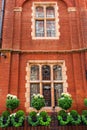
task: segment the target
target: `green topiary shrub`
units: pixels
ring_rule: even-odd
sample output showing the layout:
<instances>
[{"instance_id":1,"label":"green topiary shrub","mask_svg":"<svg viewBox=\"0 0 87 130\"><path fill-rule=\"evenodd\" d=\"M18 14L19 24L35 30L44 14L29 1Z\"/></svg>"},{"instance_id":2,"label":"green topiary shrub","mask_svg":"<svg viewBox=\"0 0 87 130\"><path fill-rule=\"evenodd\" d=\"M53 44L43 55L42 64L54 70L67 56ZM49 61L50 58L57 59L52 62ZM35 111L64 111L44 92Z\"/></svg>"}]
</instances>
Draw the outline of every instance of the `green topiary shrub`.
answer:
<instances>
[{"instance_id":1,"label":"green topiary shrub","mask_svg":"<svg viewBox=\"0 0 87 130\"><path fill-rule=\"evenodd\" d=\"M70 113L70 123L73 125L77 125L81 123L81 117L76 110L72 110Z\"/></svg>"},{"instance_id":2,"label":"green topiary shrub","mask_svg":"<svg viewBox=\"0 0 87 130\"><path fill-rule=\"evenodd\" d=\"M87 116L87 110L83 110L82 113L82 115Z\"/></svg>"},{"instance_id":3,"label":"green topiary shrub","mask_svg":"<svg viewBox=\"0 0 87 130\"><path fill-rule=\"evenodd\" d=\"M17 100L17 97L13 95L9 94L7 96L6 102L6 106L9 110L13 111L14 110L18 107L20 102L18 98Z\"/></svg>"},{"instance_id":4,"label":"green topiary shrub","mask_svg":"<svg viewBox=\"0 0 87 130\"><path fill-rule=\"evenodd\" d=\"M38 116L37 112L33 111L29 113L28 118L28 124L32 126L38 126L39 124L39 114Z\"/></svg>"},{"instance_id":5,"label":"green topiary shrub","mask_svg":"<svg viewBox=\"0 0 87 130\"><path fill-rule=\"evenodd\" d=\"M70 122L70 118L68 114L63 110L60 110L58 113L57 119L58 119L60 125L66 125Z\"/></svg>"},{"instance_id":6,"label":"green topiary shrub","mask_svg":"<svg viewBox=\"0 0 87 130\"><path fill-rule=\"evenodd\" d=\"M70 94L66 93L62 93L60 98L58 100L58 106L65 110L69 109L71 107L72 103L72 99Z\"/></svg>"},{"instance_id":7,"label":"green topiary shrub","mask_svg":"<svg viewBox=\"0 0 87 130\"><path fill-rule=\"evenodd\" d=\"M82 117L81 115L82 119L82 123L85 125L87 125L87 110L83 110L82 113Z\"/></svg>"},{"instance_id":8,"label":"green topiary shrub","mask_svg":"<svg viewBox=\"0 0 87 130\"><path fill-rule=\"evenodd\" d=\"M84 104L87 108L87 98L85 98L84 100Z\"/></svg>"},{"instance_id":9,"label":"green topiary shrub","mask_svg":"<svg viewBox=\"0 0 87 130\"><path fill-rule=\"evenodd\" d=\"M25 116L25 114L23 110L18 110L16 113L16 117L19 118L22 116Z\"/></svg>"},{"instance_id":10,"label":"green topiary shrub","mask_svg":"<svg viewBox=\"0 0 87 130\"><path fill-rule=\"evenodd\" d=\"M42 95L38 94L34 94L32 97L31 104L31 106L37 110L39 110L43 107L45 106L45 100Z\"/></svg>"},{"instance_id":11,"label":"green topiary shrub","mask_svg":"<svg viewBox=\"0 0 87 130\"><path fill-rule=\"evenodd\" d=\"M10 123L10 115L9 110L8 112L7 110L3 112L0 118L0 127L3 128L8 127Z\"/></svg>"},{"instance_id":12,"label":"green topiary shrub","mask_svg":"<svg viewBox=\"0 0 87 130\"><path fill-rule=\"evenodd\" d=\"M1 116L5 117L3 118L8 118L9 115L10 117L10 112L6 110L6 111L3 112Z\"/></svg>"},{"instance_id":13,"label":"green topiary shrub","mask_svg":"<svg viewBox=\"0 0 87 130\"><path fill-rule=\"evenodd\" d=\"M40 125L45 126L49 126L51 121L51 117L49 116L47 112L44 111L40 112L39 119L39 121Z\"/></svg>"},{"instance_id":14,"label":"green topiary shrub","mask_svg":"<svg viewBox=\"0 0 87 130\"><path fill-rule=\"evenodd\" d=\"M11 123L14 127L18 127L23 126L24 121L25 117L24 111L20 110L15 113L11 115Z\"/></svg>"}]
</instances>

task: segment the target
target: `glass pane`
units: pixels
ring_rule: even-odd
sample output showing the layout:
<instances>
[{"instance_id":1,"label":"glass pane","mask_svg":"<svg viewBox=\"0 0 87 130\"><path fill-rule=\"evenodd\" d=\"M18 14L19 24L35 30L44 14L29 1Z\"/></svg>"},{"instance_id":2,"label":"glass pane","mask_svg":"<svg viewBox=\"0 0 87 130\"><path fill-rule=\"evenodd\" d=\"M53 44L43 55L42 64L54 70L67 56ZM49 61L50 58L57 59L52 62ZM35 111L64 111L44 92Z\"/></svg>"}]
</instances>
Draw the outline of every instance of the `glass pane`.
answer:
<instances>
[{"instance_id":1,"label":"glass pane","mask_svg":"<svg viewBox=\"0 0 87 130\"><path fill-rule=\"evenodd\" d=\"M45 99L45 103L47 103L44 105L48 106L51 106L51 89L50 84L43 84L43 95Z\"/></svg>"},{"instance_id":2,"label":"glass pane","mask_svg":"<svg viewBox=\"0 0 87 130\"><path fill-rule=\"evenodd\" d=\"M46 17L49 18L54 18L55 16L55 11L53 7L47 7L46 10Z\"/></svg>"},{"instance_id":3,"label":"glass pane","mask_svg":"<svg viewBox=\"0 0 87 130\"><path fill-rule=\"evenodd\" d=\"M42 66L42 80L50 80L50 66L46 65Z\"/></svg>"},{"instance_id":4,"label":"glass pane","mask_svg":"<svg viewBox=\"0 0 87 130\"><path fill-rule=\"evenodd\" d=\"M39 67L37 66L31 66L30 79L31 80L39 80Z\"/></svg>"},{"instance_id":5,"label":"glass pane","mask_svg":"<svg viewBox=\"0 0 87 130\"><path fill-rule=\"evenodd\" d=\"M46 22L46 29L47 37L55 37L55 21L50 21L50 20Z\"/></svg>"},{"instance_id":6,"label":"glass pane","mask_svg":"<svg viewBox=\"0 0 87 130\"><path fill-rule=\"evenodd\" d=\"M55 102L55 106L57 106L58 102L57 104L58 101L59 96L60 98L62 91L63 93L63 84L60 83L59 85L59 83L57 84L58 83L54 84L54 94Z\"/></svg>"},{"instance_id":7,"label":"glass pane","mask_svg":"<svg viewBox=\"0 0 87 130\"><path fill-rule=\"evenodd\" d=\"M43 18L44 16L44 14L43 7L36 7L36 12L35 10L36 15L35 13L36 18Z\"/></svg>"},{"instance_id":8,"label":"glass pane","mask_svg":"<svg viewBox=\"0 0 87 130\"><path fill-rule=\"evenodd\" d=\"M40 21L36 20L35 27L36 37L44 37L44 21Z\"/></svg>"},{"instance_id":9,"label":"glass pane","mask_svg":"<svg viewBox=\"0 0 87 130\"><path fill-rule=\"evenodd\" d=\"M39 84L32 83L31 85L30 83L30 101L31 103L32 96L33 94L37 94L40 93L40 89Z\"/></svg>"},{"instance_id":10,"label":"glass pane","mask_svg":"<svg viewBox=\"0 0 87 130\"><path fill-rule=\"evenodd\" d=\"M53 76L54 80L62 80L62 67L58 65L55 65L53 68Z\"/></svg>"}]
</instances>

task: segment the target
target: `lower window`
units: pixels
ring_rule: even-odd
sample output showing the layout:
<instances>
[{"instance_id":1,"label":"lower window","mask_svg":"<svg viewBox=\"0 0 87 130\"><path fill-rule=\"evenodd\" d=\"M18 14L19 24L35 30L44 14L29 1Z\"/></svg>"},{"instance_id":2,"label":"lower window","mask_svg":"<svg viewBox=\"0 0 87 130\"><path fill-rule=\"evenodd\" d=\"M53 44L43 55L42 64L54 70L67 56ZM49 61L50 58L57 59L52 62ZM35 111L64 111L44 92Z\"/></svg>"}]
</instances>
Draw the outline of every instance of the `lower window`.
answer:
<instances>
[{"instance_id":1,"label":"lower window","mask_svg":"<svg viewBox=\"0 0 87 130\"><path fill-rule=\"evenodd\" d=\"M29 101L27 103L29 107L31 107L31 103L32 97L33 94L37 94L39 93L43 95L45 99L45 107L51 107L56 106L57 108L58 104L57 102L58 100L58 99L61 95L62 92L66 92L67 91L66 78L67 80L66 75L66 70L65 63L64 61L56 62L57 61L53 62L47 61L46 62L44 61L40 63L40 61L37 61L33 63L33 61L29 63L29 66L28 64L26 71L27 69L27 89L26 96L28 101L28 94L29 96Z\"/></svg>"}]
</instances>

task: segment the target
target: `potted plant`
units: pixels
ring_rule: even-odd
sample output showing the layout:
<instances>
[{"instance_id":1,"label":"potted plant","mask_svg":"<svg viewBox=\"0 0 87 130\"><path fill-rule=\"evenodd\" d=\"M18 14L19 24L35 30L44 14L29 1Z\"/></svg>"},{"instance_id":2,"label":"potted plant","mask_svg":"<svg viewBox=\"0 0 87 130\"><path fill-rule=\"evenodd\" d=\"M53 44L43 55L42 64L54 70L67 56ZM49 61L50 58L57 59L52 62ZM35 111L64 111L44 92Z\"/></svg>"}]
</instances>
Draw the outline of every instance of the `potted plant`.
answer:
<instances>
[{"instance_id":1,"label":"potted plant","mask_svg":"<svg viewBox=\"0 0 87 130\"><path fill-rule=\"evenodd\" d=\"M8 112L7 110L3 112L0 118L0 127L3 128L8 127L10 123L10 115L9 110Z\"/></svg>"},{"instance_id":2,"label":"potted plant","mask_svg":"<svg viewBox=\"0 0 87 130\"><path fill-rule=\"evenodd\" d=\"M18 98L17 97L17 96L10 94L7 95L6 104L6 106L12 113L13 111L14 110L18 107L20 102Z\"/></svg>"},{"instance_id":3,"label":"potted plant","mask_svg":"<svg viewBox=\"0 0 87 130\"><path fill-rule=\"evenodd\" d=\"M73 125L79 125L81 122L81 117L76 110L71 110L70 115L70 123Z\"/></svg>"},{"instance_id":4,"label":"potted plant","mask_svg":"<svg viewBox=\"0 0 87 130\"><path fill-rule=\"evenodd\" d=\"M87 98L85 98L84 100L84 104L87 108Z\"/></svg>"},{"instance_id":5,"label":"potted plant","mask_svg":"<svg viewBox=\"0 0 87 130\"><path fill-rule=\"evenodd\" d=\"M40 125L45 126L49 126L51 121L51 117L49 116L47 112L44 111L40 112L39 119L39 121Z\"/></svg>"},{"instance_id":6,"label":"potted plant","mask_svg":"<svg viewBox=\"0 0 87 130\"><path fill-rule=\"evenodd\" d=\"M39 114L36 113L38 112L33 111L29 113L28 118L28 124L32 126L38 126L39 124Z\"/></svg>"},{"instance_id":7,"label":"potted plant","mask_svg":"<svg viewBox=\"0 0 87 130\"><path fill-rule=\"evenodd\" d=\"M85 125L87 125L87 110L83 110L82 113L81 117L82 119L82 123Z\"/></svg>"},{"instance_id":8,"label":"potted plant","mask_svg":"<svg viewBox=\"0 0 87 130\"><path fill-rule=\"evenodd\" d=\"M18 110L16 113L11 115L11 122L14 127L18 127L23 126L25 117L24 111L22 110Z\"/></svg>"},{"instance_id":9,"label":"potted plant","mask_svg":"<svg viewBox=\"0 0 87 130\"><path fill-rule=\"evenodd\" d=\"M61 110L58 112L58 116L57 117L60 125L67 125L70 121L70 117L65 110Z\"/></svg>"},{"instance_id":10,"label":"potted plant","mask_svg":"<svg viewBox=\"0 0 87 130\"><path fill-rule=\"evenodd\" d=\"M72 99L70 94L68 93L62 93L60 98L58 100L58 106L65 110L69 109L72 105Z\"/></svg>"},{"instance_id":11,"label":"potted plant","mask_svg":"<svg viewBox=\"0 0 87 130\"><path fill-rule=\"evenodd\" d=\"M39 110L43 107L45 106L45 100L43 96L44 95L37 94L33 94L31 102L31 106L37 110Z\"/></svg>"}]
</instances>

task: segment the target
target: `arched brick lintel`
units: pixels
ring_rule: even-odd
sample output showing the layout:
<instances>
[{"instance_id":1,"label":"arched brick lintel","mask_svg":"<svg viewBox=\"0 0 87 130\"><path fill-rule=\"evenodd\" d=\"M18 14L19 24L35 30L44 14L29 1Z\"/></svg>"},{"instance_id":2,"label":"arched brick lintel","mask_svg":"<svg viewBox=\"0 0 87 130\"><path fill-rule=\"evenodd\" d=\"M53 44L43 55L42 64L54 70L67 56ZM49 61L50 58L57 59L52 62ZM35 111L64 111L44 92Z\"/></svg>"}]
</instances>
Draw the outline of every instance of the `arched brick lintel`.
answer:
<instances>
[{"instance_id":1,"label":"arched brick lintel","mask_svg":"<svg viewBox=\"0 0 87 130\"><path fill-rule=\"evenodd\" d=\"M25 2L29 0L17 0L17 5L15 6L22 7ZM69 0L61 0L64 1L66 3L67 7L73 7L73 3Z\"/></svg>"}]
</instances>

